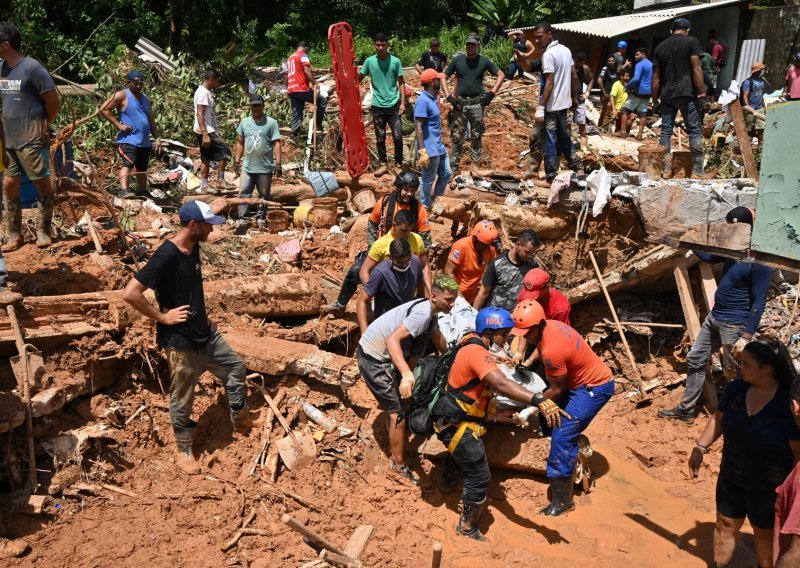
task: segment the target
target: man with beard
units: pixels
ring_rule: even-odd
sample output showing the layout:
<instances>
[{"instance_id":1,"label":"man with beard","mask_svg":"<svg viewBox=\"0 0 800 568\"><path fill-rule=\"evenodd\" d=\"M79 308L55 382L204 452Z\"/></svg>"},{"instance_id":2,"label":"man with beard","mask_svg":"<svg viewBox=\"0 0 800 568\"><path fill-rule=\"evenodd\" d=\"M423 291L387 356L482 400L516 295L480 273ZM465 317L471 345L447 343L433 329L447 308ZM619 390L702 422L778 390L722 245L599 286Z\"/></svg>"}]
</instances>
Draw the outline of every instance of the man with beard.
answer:
<instances>
[{"instance_id":1,"label":"man with beard","mask_svg":"<svg viewBox=\"0 0 800 568\"><path fill-rule=\"evenodd\" d=\"M230 347L206 314L200 259L200 243L206 241L214 226L225 222L224 217L214 215L209 205L199 201L191 201L181 206L179 211L180 227L175 236L162 244L149 261L132 279L123 292L123 299L138 311L157 323L157 344L166 351L171 376L170 395L170 417L176 440L176 465L187 474L197 474L200 467L192 452L193 431L198 424L191 419L195 387L201 374L207 369L223 382L227 393L231 421L235 430L248 430L264 420L251 418L245 404L245 383L246 369L243 361ZM155 291L159 306L154 306L143 294L149 287Z\"/></svg>"}]
</instances>

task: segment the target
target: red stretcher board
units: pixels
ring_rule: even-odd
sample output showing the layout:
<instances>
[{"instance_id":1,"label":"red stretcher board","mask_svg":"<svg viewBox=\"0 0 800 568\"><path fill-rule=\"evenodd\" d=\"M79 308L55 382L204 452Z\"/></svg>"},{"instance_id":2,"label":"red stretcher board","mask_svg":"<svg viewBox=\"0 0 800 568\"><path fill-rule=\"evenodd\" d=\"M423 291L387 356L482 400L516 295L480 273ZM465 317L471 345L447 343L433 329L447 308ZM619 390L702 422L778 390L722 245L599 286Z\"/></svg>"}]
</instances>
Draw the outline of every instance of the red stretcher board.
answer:
<instances>
[{"instance_id":1,"label":"red stretcher board","mask_svg":"<svg viewBox=\"0 0 800 568\"><path fill-rule=\"evenodd\" d=\"M365 173L369 167L369 158L366 139L366 131L362 117L361 102L358 73L356 68L352 29L348 22L339 22L331 25L328 30L328 40L337 92L347 169L351 177L355 178Z\"/></svg>"}]
</instances>

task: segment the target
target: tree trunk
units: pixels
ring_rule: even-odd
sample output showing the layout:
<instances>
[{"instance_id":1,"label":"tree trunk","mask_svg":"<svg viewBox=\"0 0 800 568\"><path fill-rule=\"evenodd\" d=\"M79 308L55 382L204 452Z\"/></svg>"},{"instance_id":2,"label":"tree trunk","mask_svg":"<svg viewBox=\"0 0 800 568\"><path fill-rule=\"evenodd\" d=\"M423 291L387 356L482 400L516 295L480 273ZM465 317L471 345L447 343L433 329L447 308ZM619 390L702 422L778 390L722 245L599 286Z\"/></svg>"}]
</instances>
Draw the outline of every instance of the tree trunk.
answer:
<instances>
[{"instance_id":1,"label":"tree trunk","mask_svg":"<svg viewBox=\"0 0 800 568\"><path fill-rule=\"evenodd\" d=\"M182 0L170 0L170 29L169 42L170 48L174 51L180 50L181 44L181 39L183 24L183 11Z\"/></svg>"}]
</instances>

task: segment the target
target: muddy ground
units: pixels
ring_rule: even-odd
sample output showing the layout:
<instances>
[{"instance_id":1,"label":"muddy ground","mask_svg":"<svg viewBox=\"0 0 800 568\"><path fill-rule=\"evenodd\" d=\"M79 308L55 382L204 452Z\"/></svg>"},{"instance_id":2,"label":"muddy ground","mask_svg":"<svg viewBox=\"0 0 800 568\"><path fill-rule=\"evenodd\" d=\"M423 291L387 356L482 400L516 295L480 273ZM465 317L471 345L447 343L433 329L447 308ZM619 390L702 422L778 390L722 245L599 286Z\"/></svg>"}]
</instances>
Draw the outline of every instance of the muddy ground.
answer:
<instances>
[{"instance_id":1,"label":"muddy ground","mask_svg":"<svg viewBox=\"0 0 800 568\"><path fill-rule=\"evenodd\" d=\"M714 490L720 448L711 450L698 480L689 480L685 461L706 420L701 415L692 426L657 419L656 410L674 405L682 387L656 388L651 406L637 409L622 388L587 431L595 452L589 461L597 483L591 493L578 495L576 511L555 519L537 514L547 502L547 480L540 475L495 469L489 491L490 507L481 524L489 542L475 543L454 534L460 492L442 493L437 488L439 464L411 455L410 465L424 480L421 488L404 486L388 476L386 420L362 382L346 392L305 377L264 378L271 396L283 395L281 409L299 429L321 434L297 409L300 397L318 406L350 431L321 436L316 463L294 473L280 466L274 485L266 468L247 475L262 446L262 432L232 433L222 387L210 374L202 377L195 402L196 450L204 466L201 476L187 476L175 467L167 397L161 393L169 378L162 354L156 349L153 326L138 320L121 334L110 333L79 339L46 353L48 370L61 381L88 376L99 357L113 357L119 362L115 382L98 393L81 397L53 416L36 422L37 435L41 438L96 422L106 425L113 439L92 443L80 462L55 466L49 455L39 450L40 481L52 498L40 515L27 515L20 508L26 471L24 426L4 435L3 463L7 472L0 472L0 536L23 539L32 547L24 557L5 561L5 566L300 566L316 553L279 520L287 512L342 547L359 524L375 525L375 534L361 558L366 566L428 566L433 542L444 544L444 566L467 567L552 565L553 561L573 566L706 566L710 558L714 515ZM6 256L12 289L27 295L50 295L120 289L135 271L133 264L90 255L92 243L87 236L63 241L44 251L30 245ZM594 250L603 270L612 268L649 246L632 204L614 199L603 215L588 222L586 237L547 241L537 260L551 272L555 286L566 290L594 277L586 251ZM268 322L240 314L210 313L224 333L273 336L317 344L336 353L353 355L353 305L345 317ZM526 149L530 112L520 109L519 100L534 101L535 93L528 88L497 99L489 109L484 146L490 157L484 167L514 171L520 168L520 152ZM204 276L210 280L265 273L260 257L283 241L278 236L259 234L243 240L230 227L203 248ZM645 378L677 382L685 372L686 334L680 329L629 332L629 339ZM602 321L611 317L603 300L577 305L572 316L574 326L587 336L624 384L629 373L618 336ZM362 237L343 237L316 230L314 238L303 248L301 270L341 279ZM662 289L615 296L618 307L631 313L650 312L656 322L683 323L680 303L668 276ZM449 221L433 223L434 265L442 268L451 241ZM762 323L780 334L789 319L788 307L775 297ZM221 550L250 512L256 512L250 527L267 531L266 536L246 536L227 549ZM751 531L747 527L732 566L750 566L755 562ZM0 367L0 391L10 391L15 381L5 360ZM99 231L106 250L119 251L114 231ZM265 412L264 400L255 388L248 397L252 407ZM270 447L285 434L274 425ZM385 190L393 181L388 176L379 182ZM150 226L152 216L142 219L139 228ZM283 491L302 497L304 505Z\"/></svg>"}]
</instances>

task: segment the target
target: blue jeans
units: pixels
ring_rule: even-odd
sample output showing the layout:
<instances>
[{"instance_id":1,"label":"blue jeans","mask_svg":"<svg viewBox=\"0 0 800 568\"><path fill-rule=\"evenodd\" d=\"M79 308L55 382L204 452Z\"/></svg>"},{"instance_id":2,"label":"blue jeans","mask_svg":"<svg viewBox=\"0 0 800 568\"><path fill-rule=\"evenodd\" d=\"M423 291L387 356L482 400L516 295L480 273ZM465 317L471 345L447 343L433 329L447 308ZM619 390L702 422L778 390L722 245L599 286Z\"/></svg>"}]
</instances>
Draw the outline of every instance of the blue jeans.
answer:
<instances>
[{"instance_id":1,"label":"blue jeans","mask_svg":"<svg viewBox=\"0 0 800 568\"><path fill-rule=\"evenodd\" d=\"M252 196L254 188L258 188L258 193L261 199L268 200L270 196L271 189L272 173L248 173L242 170L240 178L240 188L239 197L248 198ZM248 214L249 205L240 205L238 211L240 220ZM257 219L263 219L265 210L264 205L259 205L257 212Z\"/></svg>"},{"instance_id":2,"label":"blue jeans","mask_svg":"<svg viewBox=\"0 0 800 568\"><path fill-rule=\"evenodd\" d=\"M688 371L685 389L680 402L677 406L677 410L684 413L693 413L700 396L706 377L706 367L712 354L721 348L723 349L722 361L726 371L726 375L733 376L738 372L738 365L733 357L731 349L740 336L740 332L744 330L743 325L718 321L710 313L704 321L698 334L687 356Z\"/></svg>"},{"instance_id":3,"label":"blue jeans","mask_svg":"<svg viewBox=\"0 0 800 568\"><path fill-rule=\"evenodd\" d=\"M291 128L294 136L299 135L302 124L304 108L306 103L313 103L313 91L304 91L289 93L289 97L291 102L292 114ZM322 128L324 114L328 99L318 94L317 101L317 128L320 129Z\"/></svg>"},{"instance_id":4,"label":"blue jeans","mask_svg":"<svg viewBox=\"0 0 800 568\"><path fill-rule=\"evenodd\" d=\"M444 155L430 156L430 165L422 171L421 189L420 196L422 204L427 208L431 206L433 197L442 196L452 175L448 155L445 151ZM433 187L433 195L430 194Z\"/></svg>"},{"instance_id":5,"label":"blue jeans","mask_svg":"<svg viewBox=\"0 0 800 568\"><path fill-rule=\"evenodd\" d=\"M613 379L606 383L595 387L582 386L569 391L568 395L557 402L572 418L561 417L561 426L552 430L551 439L551 447L547 462L547 478L560 478L572 476L577 462L578 448L577 438L589 425L593 419L608 401L614 393L615 383Z\"/></svg>"},{"instance_id":6,"label":"blue jeans","mask_svg":"<svg viewBox=\"0 0 800 568\"><path fill-rule=\"evenodd\" d=\"M508 79L513 80L518 73L519 78L524 78L524 69L517 64L516 60L511 60L509 64L509 70Z\"/></svg>"},{"instance_id":7,"label":"blue jeans","mask_svg":"<svg viewBox=\"0 0 800 568\"><path fill-rule=\"evenodd\" d=\"M678 111L680 111L687 129L689 137L690 148L693 153L702 153L704 149L702 133L701 112L699 101L696 97L679 97L672 99L662 99L661 104L662 121L660 139L660 145L669 150L671 146L671 139Z\"/></svg>"},{"instance_id":8,"label":"blue jeans","mask_svg":"<svg viewBox=\"0 0 800 568\"><path fill-rule=\"evenodd\" d=\"M551 182L558 173L560 162L560 156L563 155L567 160L570 168L575 171L582 169L582 164L575 153L570 134L567 108L559 111L546 111L544 126L544 155L546 179Z\"/></svg>"}]
</instances>

